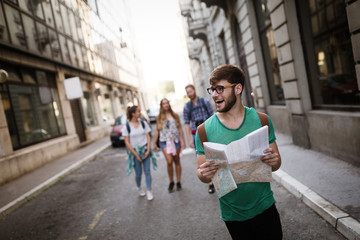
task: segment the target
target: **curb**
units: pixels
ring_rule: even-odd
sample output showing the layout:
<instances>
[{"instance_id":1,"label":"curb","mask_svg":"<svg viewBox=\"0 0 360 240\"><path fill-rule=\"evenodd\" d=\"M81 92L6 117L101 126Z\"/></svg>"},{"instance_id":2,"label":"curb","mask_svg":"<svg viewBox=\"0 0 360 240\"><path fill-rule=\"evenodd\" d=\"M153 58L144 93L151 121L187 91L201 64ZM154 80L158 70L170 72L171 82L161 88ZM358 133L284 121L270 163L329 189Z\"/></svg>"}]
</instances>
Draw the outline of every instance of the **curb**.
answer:
<instances>
[{"instance_id":1,"label":"curb","mask_svg":"<svg viewBox=\"0 0 360 240\"><path fill-rule=\"evenodd\" d=\"M110 146L110 143L107 143L81 159L60 172L39 185L9 203L0 209L0 215L2 218L20 206L33 198L39 194L45 189L50 187L51 186L60 179L65 176L69 174L75 170L81 167L95 158L98 153L99 153Z\"/></svg>"},{"instance_id":2,"label":"curb","mask_svg":"<svg viewBox=\"0 0 360 240\"><path fill-rule=\"evenodd\" d=\"M306 205L314 210L318 214L328 222L338 231L347 238L353 240L360 239L360 223L349 215L341 210L337 207L326 200L306 186L301 183L297 180L289 175L285 172L281 170L277 170L276 172L273 172L273 179L279 183L291 193L303 201Z\"/></svg>"}]
</instances>

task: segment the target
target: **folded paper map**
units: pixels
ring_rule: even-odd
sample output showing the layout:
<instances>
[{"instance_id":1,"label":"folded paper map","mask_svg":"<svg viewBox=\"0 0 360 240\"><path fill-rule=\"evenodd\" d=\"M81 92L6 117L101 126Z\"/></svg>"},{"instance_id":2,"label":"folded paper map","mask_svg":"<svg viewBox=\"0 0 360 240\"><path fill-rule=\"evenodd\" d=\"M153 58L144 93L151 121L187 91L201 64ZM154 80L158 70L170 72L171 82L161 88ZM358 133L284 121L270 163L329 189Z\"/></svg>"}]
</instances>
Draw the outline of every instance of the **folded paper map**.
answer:
<instances>
[{"instance_id":1,"label":"folded paper map","mask_svg":"<svg viewBox=\"0 0 360 240\"><path fill-rule=\"evenodd\" d=\"M232 142L227 145L209 142L204 142L204 148L206 159L206 161L212 161L221 166L212 180L219 198L236 189L238 184L248 182L270 182L272 177L272 171L270 166L262 162L260 158L265 155L263 151L269 147L268 132L268 126L264 126L252 132L240 139Z\"/></svg>"}]
</instances>

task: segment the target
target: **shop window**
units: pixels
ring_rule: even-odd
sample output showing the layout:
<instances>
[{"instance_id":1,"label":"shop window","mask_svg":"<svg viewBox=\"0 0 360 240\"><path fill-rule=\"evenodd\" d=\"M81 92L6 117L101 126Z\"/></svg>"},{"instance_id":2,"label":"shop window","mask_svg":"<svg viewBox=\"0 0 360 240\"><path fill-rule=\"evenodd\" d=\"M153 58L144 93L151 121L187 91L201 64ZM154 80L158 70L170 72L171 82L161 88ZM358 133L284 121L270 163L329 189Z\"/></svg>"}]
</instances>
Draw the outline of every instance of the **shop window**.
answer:
<instances>
[{"instance_id":1,"label":"shop window","mask_svg":"<svg viewBox=\"0 0 360 240\"><path fill-rule=\"evenodd\" d=\"M81 83L81 84L83 91L83 97L81 98L81 102L84 113L85 121L86 126L93 126L97 125L97 120L94 108L94 97L92 92L91 91L91 83L87 81L82 80Z\"/></svg>"},{"instance_id":2,"label":"shop window","mask_svg":"<svg viewBox=\"0 0 360 240\"><path fill-rule=\"evenodd\" d=\"M262 51L268 84L270 94L271 104L276 104L281 105L285 104L285 100L283 90L283 82L280 75L280 71L276 48L274 38L274 31L272 27L270 17L270 13L268 7L268 0L257 0L254 1L259 29L260 41L261 41Z\"/></svg>"},{"instance_id":3,"label":"shop window","mask_svg":"<svg viewBox=\"0 0 360 240\"><path fill-rule=\"evenodd\" d=\"M92 96L91 92L87 91L84 91L83 94L83 98L81 99L83 110L84 108L85 116L85 120L86 126L93 126L97 125L97 122L96 117L94 113L94 107L93 103Z\"/></svg>"},{"instance_id":4,"label":"shop window","mask_svg":"<svg viewBox=\"0 0 360 240\"><path fill-rule=\"evenodd\" d=\"M57 92L55 78L53 74L43 71L4 65L2 68L6 69L11 74L5 83L0 84L0 89L8 127L12 144L14 149L18 149L66 134L62 111L61 110L59 97Z\"/></svg>"},{"instance_id":5,"label":"shop window","mask_svg":"<svg viewBox=\"0 0 360 240\"><path fill-rule=\"evenodd\" d=\"M303 45L306 58L306 64L312 100L314 108L348 110L360 109L360 93L358 88L355 70L355 66L346 13L346 7L344 1L340 0L317 1L313 0L308 0L305 5L302 1L297 1L297 7L299 10L300 25Z\"/></svg>"}]
</instances>

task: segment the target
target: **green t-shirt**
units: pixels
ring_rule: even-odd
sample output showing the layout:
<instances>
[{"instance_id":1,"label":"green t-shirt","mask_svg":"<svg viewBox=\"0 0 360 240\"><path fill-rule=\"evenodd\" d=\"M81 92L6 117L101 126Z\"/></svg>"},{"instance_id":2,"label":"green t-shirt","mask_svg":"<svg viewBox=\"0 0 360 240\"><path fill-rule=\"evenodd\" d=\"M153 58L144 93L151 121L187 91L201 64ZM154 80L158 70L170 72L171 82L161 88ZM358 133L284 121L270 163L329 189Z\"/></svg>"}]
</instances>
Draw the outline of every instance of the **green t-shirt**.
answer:
<instances>
[{"instance_id":1,"label":"green t-shirt","mask_svg":"<svg viewBox=\"0 0 360 240\"><path fill-rule=\"evenodd\" d=\"M269 182L251 182L247 183L237 184L237 189L227 194L219 199L221 215L221 219L225 221L244 221L253 218L267 209L275 203L272 190ZM211 142L224 144L228 144L243 137L249 133L261 127L262 127L259 117L255 109L251 108L245 107L245 113L243 123L236 129L231 129L222 124L216 114L209 118L205 123L205 129L208 141ZM204 155L204 151L199 138L198 133L196 133L196 149L197 154ZM269 117L269 127L270 131L269 136L269 143L273 143L276 139L272 123Z\"/></svg>"}]
</instances>

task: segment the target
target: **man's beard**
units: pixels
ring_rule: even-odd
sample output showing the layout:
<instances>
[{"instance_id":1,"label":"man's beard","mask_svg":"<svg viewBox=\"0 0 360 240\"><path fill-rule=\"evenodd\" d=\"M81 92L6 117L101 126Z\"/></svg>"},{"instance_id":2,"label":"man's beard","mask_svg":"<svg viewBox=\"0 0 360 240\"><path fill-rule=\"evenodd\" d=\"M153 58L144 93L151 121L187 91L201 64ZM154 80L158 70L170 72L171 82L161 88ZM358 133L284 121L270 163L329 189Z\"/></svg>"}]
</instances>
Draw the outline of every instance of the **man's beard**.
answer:
<instances>
[{"instance_id":1,"label":"man's beard","mask_svg":"<svg viewBox=\"0 0 360 240\"><path fill-rule=\"evenodd\" d=\"M224 108L220 110L217 111L219 112L227 112L235 105L236 101L237 100L233 89L233 92L229 98L227 99L226 100Z\"/></svg>"}]
</instances>

